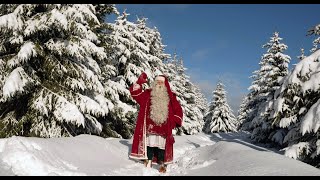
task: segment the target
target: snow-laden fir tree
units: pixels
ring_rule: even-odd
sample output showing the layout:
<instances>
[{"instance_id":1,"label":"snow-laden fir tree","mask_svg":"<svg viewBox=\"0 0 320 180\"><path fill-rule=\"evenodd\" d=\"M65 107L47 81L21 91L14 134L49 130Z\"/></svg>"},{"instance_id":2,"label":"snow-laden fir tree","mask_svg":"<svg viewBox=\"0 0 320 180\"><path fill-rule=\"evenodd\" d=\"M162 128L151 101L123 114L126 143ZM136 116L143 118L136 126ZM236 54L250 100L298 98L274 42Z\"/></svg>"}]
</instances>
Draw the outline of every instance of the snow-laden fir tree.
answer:
<instances>
[{"instance_id":1,"label":"snow-laden fir tree","mask_svg":"<svg viewBox=\"0 0 320 180\"><path fill-rule=\"evenodd\" d=\"M182 125L186 124L185 123L186 116L185 109L187 105L186 99L185 101L183 97L183 92L187 91L186 90L185 87L182 83L180 75L178 73L178 60L177 55L178 54L174 53L172 59L167 60L165 63L165 68L164 72L168 78L171 89L176 95L177 99L181 105L181 106L183 110L183 121ZM179 135L184 134L183 131L182 127L178 127L180 128L176 128L175 131L173 131L174 134L178 134Z\"/></svg>"},{"instance_id":2,"label":"snow-laden fir tree","mask_svg":"<svg viewBox=\"0 0 320 180\"><path fill-rule=\"evenodd\" d=\"M218 82L216 89L212 92L213 96L209 106L209 109L207 113L204 118L205 122L203 129L204 133L226 132L231 132L236 131L236 124L235 126L236 119L230 107L227 102L226 92L224 88L224 86L222 82Z\"/></svg>"},{"instance_id":3,"label":"snow-laden fir tree","mask_svg":"<svg viewBox=\"0 0 320 180\"><path fill-rule=\"evenodd\" d=\"M320 108L320 73L319 75L320 69L319 63L320 59L320 50L318 50L308 56L298 63L293 70L287 77L282 86L277 92L278 96L275 102L274 124L283 129L285 132L282 144L286 145L285 151L285 155L293 158L298 159L320 168L320 156L319 124L320 114L318 109Z\"/></svg>"},{"instance_id":4,"label":"snow-laden fir tree","mask_svg":"<svg viewBox=\"0 0 320 180\"><path fill-rule=\"evenodd\" d=\"M145 72L151 81L155 76L155 75L160 73L164 66L163 62L168 56L165 55L162 43L160 37L156 38L153 36L156 34L160 36L159 32L155 33L152 31L158 31L155 29L151 29L146 26L146 18L140 19L137 20L137 23L130 22L127 18L130 14L123 12L117 19L113 26L112 38L114 39L116 52L114 56L114 63L117 69L118 75L122 82L123 80L127 87L131 86L136 80L139 75L143 72ZM156 42L157 46L153 46L154 41L155 39L159 40Z\"/></svg>"},{"instance_id":5,"label":"snow-laden fir tree","mask_svg":"<svg viewBox=\"0 0 320 180\"><path fill-rule=\"evenodd\" d=\"M164 52L166 46L162 44L162 40L161 35L157 28L155 27L151 29L151 28L147 27L146 22L147 24L147 18L137 18L137 32L139 33L135 33L134 36L138 39L143 39L143 41L142 41L148 48L147 60L153 72L160 73L164 71L165 66L163 63L167 61L167 60L171 58L171 55Z\"/></svg>"},{"instance_id":6,"label":"snow-laden fir tree","mask_svg":"<svg viewBox=\"0 0 320 180\"><path fill-rule=\"evenodd\" d=\"M203 114L205 107L201 106L201 103L206 101L203 96L200 95L201 92L197 91L196 86L191 82L190 77L185 74L186 69L183 65L183 59L178 59L176 54L174 54L173 59L169 60L166 64L165 74L168 76L169 80L172 90L176 93L178 101L179 101L182 107L184 115L182 127L177 129L177 134L189 134L187 135L196 134L202 131L203 124Z\"/></svg>"},{"instance_id":7,"label":"snow-laden fir tree","mask_svg":"<svg viewBox=\"0 0 320 180\"><path fill-rule=\"evenodd\" d=\"M2 84L1 89L0 122L1 136L21 135L28 136L55 137L75 135L82 133L88 133L99 134L102 130L102 126L99 122L112 108L108 99L104 98L104 88L100 80L101 70L99 63L107 60L107 54L102 47L97 46L100 42L95 30L100 23L95 13L95 6L82 4L67 5L53 4L15 4L13 5L0 5L0 28L1 34L0 41L0 55Z\"/></svg>"},{"instance_id":8,"label":"snow-laden fir tree","mask_svg":"<svg viewBox=\"0 0 320 180\"><path fill-rule=\"evenodd\" d=\"M115 46L116 41L113 36L114 28L113 24L105 22L106 16L109 13L114 12L117 16L119 13L115 7L113 6L102 4L97 4L96 7L96 13L99 20L101 21L99 26L95 28L97 29L99 38L101 41L100 45L105 48L105 50L109 58L99 64L101 69L101 81L104 87L104 94L107 99L110 100L109 104L111 108L109 112L102 122L103 128L101 135L109 137L110 136L115 137L130 138L133 133L134 112L135 110L132 106L122 102L120 99L122 97L129 99L130 98L130 94L128 90L118 78L117 65L114 60L115 55L118 50Z\"/></svg>"},{"instance_id":9,"label":"snow-laden fir tree","mask_svg":"<svg viewBox=\"0 0 320 180\"><path fill-rule=\"evenodd\" d=\"M273 109L274 95L276 90L280 87L283 82L283 78L288 74L288 65L291 58L287 55L283 53L287 48L286 44L279 42L283 39L279 37L279 33L275 32L268 43L262 46L267 49L267 53L263 54L260 63L260 70L253 72L255 73L254 80L252 84L249 89L251 91L249 95L248 99L250 99L248 111L251 113L249 117L246 117L246 122L250 122L249 124L249 128L252 132L251 138L259 142L264 142L270 140L279 141L277 131L274 131L271 120L269 118L270 114L273 113ZM243 125L248 125L247 123Z\"/></svg>"},{"instance_id":10,"label":"snow-laden fir tree","mask_svg":"<svg viewBox=\"0 0 320 180\"><path fill-rule=\"evenodd\" d=\"M200 110L203 113L201 114L205 114L207 112L208 108L208 104L207 100L205 96L201 91L200 87L199 86L194 84L194 90L196 98L196 105Z\"/></svg>"},{"instance_id":11,"label":"snow-laden fir tree","mask_svg":"<svg viewBox=\"0 0 320 180\"><path fill-rule=\"evenodd\" d=\"M243 127L243 124L248 115L249 113L250 115L250 108L247 108L248 103L249 99L248 99L249 97L248 96L244 96L239 108L237 118L237 120L239 124L238 128Z\"/></svg>"},{"instance_id":12,"label":"snow-laden fir tree","mask_svg":"<svg viewBox=\"0 0 320 180\"><path fill-rule=\"evenodd\" d=\"M131 22L127 19L130 14L124 12L118 16L115 23L109 23L113 30L110 35L111 45L113 49L112 58L112 63L115 67L115 75L106 83L113 84L106 90L111 94L116 94L113 96L115 103L114 111L109 114L110 118L117 120L112 124L119 124L117 132L119 131L123 131L122 136L128 138L132 136L134 129L138 106L131 97L129 90L130 86L135 83L140 74L144 72L148 75L149 83L145 85L146 89L150 84L156 75L161 74L164 67L163 61L171 56L164 52L164 46L161 41L162 41L160 33L158 32L156 28L152 29L146 26L146 18L137 19L137 23Z\"/></svg>"},{"instance_id":13,"label":"snow-laden fir tree","mask_svg":"<svg viewBox=\"0 0 320 180\"><path fill-rule=\"evenodd\" d=\"M320 24L319 24L315 26L309 30L307 35L311 35L320 36ZM314 52L319 49L318 45L320 44L320 37L317 37L313 42L313 48L309 51L313 53Z\"/></svg>"},{"instance_id":14,"label":"snow-laden fir tree","mask_svg":"<svg viewBox=\"0 0 320 180\"><path fill-rule=\"evenodd\" d=\"M320 94L319 89L319 71L320 51L317 50L309 56L303 58L303 60L296 64L293 69L283 80L280 88L276 90L274 97L276 98L273 104L274 111L270 114L270 118L277 131L274 130L273 141L274 141L285 150L285 155L292 158L301 160L320 168L320 160L319 156L320 152L319 128L318 124L319 114L317 110L319 105Z\"/></svg>"},{"instance_id":15,"label":"snow-laden fir tree","mask_svg":"<svg viewBox=\"0 0 320 180\"><path fill-rule=\"evenodd\" d=\"M185 68L183 64L183 60L180 56L180 58L176 64L177 66L177 74L180 78L177 78L178 81L180 79L180 89L182 85L183 86L185 91L183 92L180 91L181 95L180 98L185 100L186 104L186 106L182 107L184 111L184 116L182 128L184 134L190 134L188 135L196 134L202 131L203 125L203 112L198 103L202 103L200 102L204 100L197 101L197 98L202 98L199 96L197 96L196 87L191 81L189 76L186 73L187 68Z\"/></svg>"},{"instance_id":16,"label":"snow-laden fir tree","mask_svg":"<svg viewBox=\"0 0 320 180\"><path fill-rule=\"evenodd\" d=\"M269 48L265 57L268 62L272 67L272 71L267 72L266 80L270 89L266 91L268 91L268 96L266 96L266 106L265 111L260 115L263 115L263 120L269 125L272 120L269 116L273 116L274 110L274 106L275 92L280 88L283 83L285 78L288 74L288 65L291 59L288 55L284 54L284 52L288 47L284 44L280 42L283 39L279 37L279 33L275 32L273 37L271 38L270 42L263 46L266 48ZM284 133L283 129L279 129L278 127L272 125L268 128L260 127L266 132L270 131L269 135L267 134L265 138L277 143L282 142ZM258 139L262 139L260 136Z\"/></svg>"},{"instance_id":17,"label":"snow-laden fir tree","mask_svg":"<svg viewBox=\"0 0 320 180\"><path fill-rule=\"evenodd\" d=\"M256 102L252 99L254 99L257 93L257 92L256 88L254 91L253 89L244 97L238 112L238 116L237 119L240 124L239 129L241 130L248 131L252 131L251 122L251 121L257 113L256 110L257 112ZM251 86L256 84L257 82L258 81L254 80L253 81ZM252 78L255 79L256 75L254 75L250 77Z\"/></svg>"}]
</instances>

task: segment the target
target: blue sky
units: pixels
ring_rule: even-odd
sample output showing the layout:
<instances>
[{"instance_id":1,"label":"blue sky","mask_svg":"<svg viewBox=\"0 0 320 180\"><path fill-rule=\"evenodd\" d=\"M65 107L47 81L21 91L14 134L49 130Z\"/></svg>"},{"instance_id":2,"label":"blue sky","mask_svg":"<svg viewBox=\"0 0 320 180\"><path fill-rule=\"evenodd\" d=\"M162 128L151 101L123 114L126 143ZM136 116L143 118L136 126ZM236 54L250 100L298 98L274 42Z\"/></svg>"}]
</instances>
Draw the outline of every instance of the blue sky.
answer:
<instances>
[{"instance_id":1,"label":"blue sky","mask_svg":"<svg viewBox=\"0 0 320 180\"><path fill-rule=\"evenodd\" d=\"M266 4L262 5L254 4L116 4L116 7L121 14L125 8L130 15L128 19L135 22L137 16L148 18L148 27L157 27L162 37L162 42L167 46L165 52L172 54L175 52L184 59L184 66L188 69L186 73L191 77L192 82L199 85L209 102L219 77L226 87L228 101L233 110L236 115L243 96L248 93L247 89L251 84L252 80L249 78L255 70L259 69L259 64L261 56L267 51L261 46L268 42L270 38L275 31L279 31L279 36L283 38L282 42L288 45L288 50L283 52L291 57L290 70L292 65L298 62L297 56L300 55L300 48L304 47L306 56L310 54L310 50L315 36L306 36L308 30L315 25L320 24L320 4Z\"/></svg>"}]
</instances>

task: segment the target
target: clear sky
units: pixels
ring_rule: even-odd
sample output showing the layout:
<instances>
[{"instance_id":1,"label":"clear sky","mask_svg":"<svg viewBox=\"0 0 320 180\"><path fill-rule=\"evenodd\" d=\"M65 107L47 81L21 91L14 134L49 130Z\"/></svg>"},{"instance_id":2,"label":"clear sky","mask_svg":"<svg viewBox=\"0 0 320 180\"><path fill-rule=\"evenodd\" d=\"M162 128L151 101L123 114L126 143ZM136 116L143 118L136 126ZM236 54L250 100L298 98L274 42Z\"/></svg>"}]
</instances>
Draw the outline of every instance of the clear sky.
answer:
<instances>
[{"instance_id":1,"label":"clear sky","mask_svg":"<svg viewBox=\"0 0 320 180\"><path fill-rule=\"evenodd\" d=\"M248 93L248 89L252 81L250 77L253 71L258 70L261 57L267 51L261 46L268 42L275 31L279 31L279 36L283 38L282 42L288 45L288 50L283 52L291 57L290 70L298 61L297 56L300 55L300 48L304 48L306 56L310 54L310 50L315 36L306 36L308 30L312 27L320 23L320 4L206 4L116 4L117 9L121 14L125 8L130 15L128 20L135 22L138 16L148 18L148 27L157 27L162 37L162 42L167 46L165 52L172 54L175 52L184 59L184 66L188 69L186 73L191 77L192 82L199 85L209 102L219 77L226 87L228 101L233 110L236 115L243 96Z\"/></svg>"}]
</instances>

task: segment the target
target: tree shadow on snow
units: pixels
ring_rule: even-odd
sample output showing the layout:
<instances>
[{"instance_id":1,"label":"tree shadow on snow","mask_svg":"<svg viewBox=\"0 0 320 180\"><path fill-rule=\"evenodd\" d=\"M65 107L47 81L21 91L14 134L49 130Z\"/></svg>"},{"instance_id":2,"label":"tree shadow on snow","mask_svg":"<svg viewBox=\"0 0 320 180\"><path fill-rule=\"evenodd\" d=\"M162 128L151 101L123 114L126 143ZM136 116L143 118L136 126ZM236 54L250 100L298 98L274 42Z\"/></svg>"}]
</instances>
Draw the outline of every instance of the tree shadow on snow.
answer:
<instances>
[{"instance_id":1,"label":"tree shadow on snow","mask_svg":"<svg viewBox=\"0 0 320 180\"><path fill-rule=\"evenodd\" d=\"M132 144L128 142L130 141L128 140L120 140L119 142L124 145L128 147L128 157L130 154L131 150L132 146L131 148Z\"/></svg>"},{"instance_id":2,"label":"tree shadow on snow","mask_svg":"<svg viewBox=\"0 0 320 180\"><path fill-rule=\"evenodd\" d=\"M189 140L188 141L187 143L194 145L196 148L200 147L200 144L195 143Z\"/></svg>"},{"instance_id":3,"label":"tree shadow on snow","mask_svg":"<svg viewBox=\"0 0 320 180\"><path fill-rule=\"evenodd\" d=\"M266 145L257 143L253 141L250 139L250 135L243 132L229 133L225 133L219 132L221 133L214 133L209 135L211 140L218 142L218 141L222 141L233 142L241 144L249 147L256 150L261 151L271 151L275 153L282 154L282 152L276 149L266 147Z\"/></svg>"}]
</instances>

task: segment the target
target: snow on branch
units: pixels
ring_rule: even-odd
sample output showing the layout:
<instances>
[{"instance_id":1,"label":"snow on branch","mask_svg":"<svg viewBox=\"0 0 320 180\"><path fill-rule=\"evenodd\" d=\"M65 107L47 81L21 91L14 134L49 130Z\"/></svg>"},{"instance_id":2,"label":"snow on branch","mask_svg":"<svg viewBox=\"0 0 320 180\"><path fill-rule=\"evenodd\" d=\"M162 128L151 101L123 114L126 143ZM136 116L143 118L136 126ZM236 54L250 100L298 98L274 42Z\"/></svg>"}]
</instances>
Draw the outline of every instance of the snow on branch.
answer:
<instances>
[{"instance_id":1,"label":"snow on branch","mask_svg":"<svg viewBox=\"0 0 320 180\"><path fill-rule=\"evenodd\" d=\"M10 44L14 45L15 44L22 44L23 42L23 36L17 33L18 32L13 32L13 37L12 35L9 39Z\"/></svg>"},{"instance_id":2,"label":"snow on branch","mask_svg":"<svg viewBox=\"0 0 320 180\"><path fill-rule=\"evenodd\" d=\"M85 51L83 47L79 46L79 44L77 43L71 42L73 41L59 39L55 41L52 39L51 39L45 43L45 46L50 50L61 56L62 56L64 52L71 56L73 56L77 58L78 59L84 59L83 54L85 54Z\"/></svg>"},{"instance_id":3,"label":"snow on branch","mask_svg":"<svg viewBox=\"0 0 320 180\"><path fill-rule=\"evenodd\" d=\"M27 60L28 60L32 57L36 57L37 55L37 54L34 43L29 41L30 42L27 42L23 45L22 45L20 50L17 55L17 61L18 59L19 63L22 63L27 62Z\"/></svg>"},{"instance_id":4,"label":"snow on branch","mask_svg":"<svg viewBox=\"0 0 320 180\"><path fill-rule=\"evenodd\" d=\"M280 121L279 125L281 128L285 128L289 126L291 123L295 123L297 120L297 119L296 115L292 116L286 118L282 118Z\"/></svg>"},{"instance_id":5,"label":"snow on branch","mask_svg":"<svg viewBox=\"0 0 320 180\"><path fill-rule=\"evenodd\" d=\"M20 92L24 92L26 87L28 83L30 83L34 82L24 71L22 67L17 67L17 68L13 70L5 80L3 88L3 97L5 100L9 98L14 96L16 93Z\"/></svg>"},{"instance_id":6,"label":"snow on branch","mask_svg":"<svg viewBox=\"0 0 320 180\"><path fill-rule=\"evenodd\" d=\"M65 81L64 79L64 84L68 87L74 90L79 90L79 89L83 91L83 90L87 89L85 84L83 80L81 79L77 79L70 77L66 77Z\"/></svg>"},{"instance_id":7,"label":"snow on branch","mask_svg":"<svg viewBox=\"0 0 320 180\"><path fill-rule=\"evenodd\" d=\"M113 110L114 106L114 105L110 100L106 98L101 94L96 94L94 97L94 98L99 104L104 111L105 111L106 115L111 111Z\"/></svg>"},{"instance_id":8,"label":"snow on branch","mask_svg":"<svg viewBox=\"0 0 320 180\"><path fill-rule=\"evenodd\" d=\"M296 84L301 86L302 88L302 92L304 93L308 90L317 91L320 87L320 72L319 74L320 65L318 61L320 60L320 49L309 56L304 59L304 60L299 62L296 66L288 79L288 84ZM304 78L301 77L306 77Z\"/></svg>"},{"instance_id":9,"label":"snow on branch","mask_svg":"<svg viewBox=\"0 0 320 180\"><path fill-rule=\"evenodd\" d=\"M65 11L64 13L67 17L69 19L73 19L77 21L78 22L83 23L87 23L87 21L92 21L98 24L100 24L99 21L93 12L94 12L94 7L91 5L90 5L75 4L71 6L73 7L68 7Z\"/></svg>"},{"instance_id":10,"label":"snow on branch","mask_svg":"<svg viewBox=\"0 0 320 180\"><path fill-rule=\"evenodd\" d=\"M314 103L303 118L301 123L301 127L300 131L302 134L303 135L306 133L312 132L317 133L318 130L320 126L320 98L315 104Z\"/></svg>"},{"instance_id":11,"label":"snow on branch","mask_svg":"<svg viewBox=\"0 0 320 180\"><path fill-rule=\"evenodd\" d=\"M107 57L106 52L105 54L104 48L100 47L98 47L93 43L89 40L83 39L81 39L79 43L84 48L82 49L86 50L87 54L92 54L96 56L101 60L106 59Z\"/></svg>"},{"instance_id":12,"label":"snow on branch","mask_svg":"<svg viewBox=\"0 0 320 180\"><path fill-rule=\"evenodd\" d=\"M54 9L50 12L51 14L51 15L48 20L49 23L54 23L58 25L58 27L60 27L64 29L62 30L67 30L68 28L68 21L65 15L60 12L58 11L60 10Z\"/></svg>"},{"instance_id":13,"label":"snow on branch","mask_svg":"<svg viewBox=\"0 0 320 180\"><path fill-rule=\"evenodd\" d=\"M82 113L81 113L76 105L70 102L64 97L58 94L53 92L46 88L44 88L38 93L37 97L33 103L31 107L33 108L42 114L47 116L49 112L52 112L54 116L57 120L61 122L65 122L69 123L69 122L78 126L82 125L83 127L85 126L84 121L84 117Z\"/></svg>"},{"instance_id":14,"label":"snow on branch","mask_svg":"<svg viewBox=\"0 0 320 180\"><path fill-rule=\"evenodd\" d=\"M94 114L92 115L99 116L105 116L108 112L104 111L104 110L100 105L100 104L96 102L96 101L91 98L87 96L82 95L78 93L76 93L76 97L74 99L75 103L80 109L83 113Z\"/></svg>"},{"instance_id":15,"label":"snow on branch","mask_svg":"<svg viewBox=\"0 0 320 180\"><path fill-rule=\"evenodd\" d=\"M308 154L310 150L309 147L309 143L307 142L300 142L296 144L295 144L283 149L284 151L285 149L285 156L295 159L299 158L300 156L303 152L304 151L306 151L306 154Z\"/></svg>"},{"instance_id":16,"label":"snow on branch","mask_svg":"<svg viewBox=\"0 0 320 180\"><path fill-rule=\"evenodd\" d=\"M33 34L38 31L47 31L51 28L48 26L52 25L48 23L48 18L47 14L43 14L45 15L37 16L37 15L29 19L25 22L26 28L25 26L23 34L26 36L29 36Z\"/></svg>"},{"instance_id":17,"label":"snow on branch","mask_svg":"<svg viewBox=\"0 0 320 180\"><path fill-rule=\"evenodd\" d=\"M3 31L4 29L8 29L14 31L21 30L23 26L23 21L22 21L20 16L16 16L18 15L14 13L11 13L6 15L0 16L0 30Z\"/></svg>"}]
</instances>

